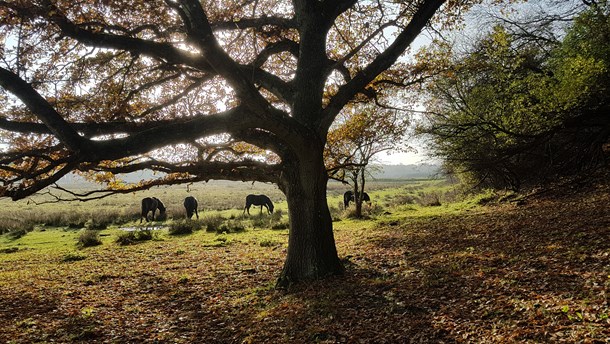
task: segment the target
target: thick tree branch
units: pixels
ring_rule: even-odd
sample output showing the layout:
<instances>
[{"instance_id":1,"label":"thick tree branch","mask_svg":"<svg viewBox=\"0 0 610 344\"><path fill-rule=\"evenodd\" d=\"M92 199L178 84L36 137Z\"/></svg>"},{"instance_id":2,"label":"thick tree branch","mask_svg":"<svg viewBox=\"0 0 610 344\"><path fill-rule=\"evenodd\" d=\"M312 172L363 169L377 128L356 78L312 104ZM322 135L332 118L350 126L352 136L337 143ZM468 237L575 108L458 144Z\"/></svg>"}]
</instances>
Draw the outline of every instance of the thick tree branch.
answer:
<instances>
[{"instance_id":1,"label":"thick tree branch","mask_svg":"<svg viewBox=\"0 0 610 344\"><path fill-rule=\"evenodd\" d=\"M195 0L179 0L183 19L190 40L194 42L202 51L204 57L218 74L226 78L237 93L244 105L248 107L259 116L265 116L273 117L278 116L279 112L275 111L269 111L270 105L261 94L257 91L252 82L242 71L238 64L222 49L214 36L208 19L199 1Z\"/></svg>"},{"instance_id":2,"label":"thick tree branch","mask_svg":"<svg viewBox=\"0 0 610 344\"><path fill-rule=\"evenodd\" d=\"M88 140L80 136L55 110L32 86L10 71L0 67L0 87L2 87L20 99L28 108L33 113L44 123L46 127L70 149L75 152L79 152L89 146Z\"/></svg>"},{"instance_id":3,"label":"thick tree branch","mask_svg":"<svg viewBox=\"0 0 610 344\"><path fill-rule=\"evenodd\" d=\"M37 15L49 18L49 20L57 25L65 36L72 38L83 44L94 47L114 49L128 51L135 54L140 54L163 60L171 64L185 64L196 68L202 71L209 72L213 71L203 58L199 56L177 48L168 43L162 43L140 39L128 36L95 32L83 28L77 25L61 14L60 10L48 1L44 1L46 9L39 8Z\"/></svg>"},{"instance_id":4,"label":"thick tree branch","mask_svg":"<svg viewBox=\"0 0 610 344\"><path fill-rule=\"evenodd\" d=\"M36 178L34 183L22 184L14 188L4 186L0 186L0 197L11 197L12 200L17 200L22 199L39 191L55 183L60 179L75 169L78 164L76 161L71 161L52 174L46 177Z\"/></svg>"},{"instance_id":5,"label":"thick tree branch","mask_svg":"<svg viewBox=\"0 0 610 344\"><path fill-rule=\"evenodd\" d=\"M267 61L270 56L283 52L288 52L292 54L295 58L298 57L299 51L299 44L293 41L289 40L284 40L267 45L261 52L260 52L253 63L253 67L260 67Z\"/></svg>"},{"instance_id":6,"label":"thick tree branch","mask_svg":"<svg viewBox=\"0 0 610 344\"><path fill-rule=\"evenodd\" d=\"M360 72L349 82L341 87L324 111L324 116L320 122L319 130L326 132L340 111L356 94L362 90L381 73L395 63L398 58L410 45L423 29L436 12L443 4L446 0L425 0L420 6L409 23L392 44L383 52L379 55L365 68Z\"/></svg>"},{"instance_id":7,"label":"thick tree branch","mask_svg":"<svg viewBox=\"0 0 610 344\"><path fill-rule=\"evenodd\" d=\"M93 171L99 171L110 172L114 174L123 174L145 170L151 170L166 174L160 178L133 184L125 184L117 189L110 188L100 189L83 192L75 192L64 188L56 184L52 187L75 196L71 199L61 199L65 201L76 200L84 201L103 198L115 194L124 194L149 189L154 186L182 184L213 180L254 181L273 183L277 183L281 172L279 165L271 165L253 161L227 163L206 161L195 164L178 166L171 164L153 160L116 167L106 167L81 165L79 168L89 169Z\"/></svg>"},{"instance_id":8,"label":"thick tree branch","mask_svg":"<svg viewBox=\"0 0 610 344\"><path fill-rule=\"evenodd\" d=\"M260 29L266 26L271 26L287 30L296 28L296 21L292 18L287 18L263 16L256 18L241 18L237 21L221 22L217 22L211 23L211 29L214 31L241 30L247 29L249 28Z\"/></svg>"}]
</instances>

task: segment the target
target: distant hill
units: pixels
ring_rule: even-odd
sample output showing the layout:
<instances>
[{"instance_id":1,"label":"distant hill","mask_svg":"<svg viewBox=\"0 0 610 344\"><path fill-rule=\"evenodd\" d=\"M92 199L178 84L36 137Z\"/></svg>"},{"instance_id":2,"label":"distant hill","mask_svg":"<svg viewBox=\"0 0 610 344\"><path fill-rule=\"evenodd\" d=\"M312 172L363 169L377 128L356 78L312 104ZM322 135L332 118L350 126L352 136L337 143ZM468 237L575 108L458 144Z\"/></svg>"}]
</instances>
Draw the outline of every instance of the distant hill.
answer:
<instances>
[{"instance_id":1,"label":"distant hill","mask_svg":"<svg viewBox=\"0 0 610 344\"><path fill-rule=\"evenodd\" d=\"M440 166L431 164L422 164L420 165L411 164L407 165L377 165L373 166L372 174L374 179L411 179L438 178L440 174ZM60 179L59 184L65 187L72 187L85 188L94 186L95 185L74 174L70 174ZM151 170L146 170L121 176L126 182L135 183L144 180L159 178L160 174L154 174Z\"/></svg>"},{"instance_id":2,"label":"distant hill","mask_svg":"<svg viewBox=\"0 0 610 344\"><path fill-rule=\"evenodd\" d=\"M441 174L439 165L429 164L422 164L420 165L410 164L408 165L378 165L374 166L375 171L372 171L373 178L378 179L411 179L434 178L438 178Z\"/></svg>"}]
</instances>

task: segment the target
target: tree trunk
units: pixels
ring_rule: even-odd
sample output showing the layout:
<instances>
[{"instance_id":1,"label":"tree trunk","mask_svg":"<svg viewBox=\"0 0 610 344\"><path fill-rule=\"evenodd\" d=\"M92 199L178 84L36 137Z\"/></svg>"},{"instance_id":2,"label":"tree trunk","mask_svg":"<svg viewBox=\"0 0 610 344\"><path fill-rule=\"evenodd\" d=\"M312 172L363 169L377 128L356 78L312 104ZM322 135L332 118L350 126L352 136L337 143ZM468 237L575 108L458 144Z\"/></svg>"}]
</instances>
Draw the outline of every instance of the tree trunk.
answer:
<instances>
[{"instance_id":1,"label":"tree trunk","mask_svg":"<svg viewBox=\"0 0 610 344\"><path fill-rule=\"evenodd\" d=\"M359 219L360 218L362 217L362 211L360 189L358 179L358 174L356 174L354 180L353 178L354 184L354 195L355 213L355 217Z\"/></svg>"},{"instance_id":2,"label":"tree trunk","mask_svg":"<svg viewBox=\"0 0 610 344\"><path fill-rule=\"evenodd\" d=\"M322 154L310 154L308 159L301 159L296 163L287 163L283 173L281 187L287 198L290 220L290 227L287 257L282 271L276 285L277 288L287 288L292 284L300 281L316 279L342 273L344 269L340 261L336 250L332 226L332 221L326 198L327 176L322 159Z\"/></svg>"},{"instance_id":3,"label":"tree trunk","mask_svg":"<svg viewBox=\"0 0 610 344\"><path fill-rule=\"evenodd\" d=\"M366 168L362 167L359 174L360 176L360 189L358 194L359 196L357 200L357 210L358 218L362 218L362 206L364 197L365 183L365 169Z\"/></svg>"}]
</instances>

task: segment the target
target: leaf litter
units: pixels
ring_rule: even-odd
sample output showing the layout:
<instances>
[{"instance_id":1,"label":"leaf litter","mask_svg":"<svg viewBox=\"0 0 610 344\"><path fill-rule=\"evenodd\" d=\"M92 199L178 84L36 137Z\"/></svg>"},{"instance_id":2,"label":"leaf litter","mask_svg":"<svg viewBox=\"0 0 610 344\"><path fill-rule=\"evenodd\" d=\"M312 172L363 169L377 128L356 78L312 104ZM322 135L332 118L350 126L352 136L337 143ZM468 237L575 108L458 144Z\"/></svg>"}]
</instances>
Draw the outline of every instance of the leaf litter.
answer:
<instances>
[{"instance_id":1,"label":"leaf litter","mask_svg":"<svg viewBox=\"0 0 610 344\"><path fill-rule=\"evenodd\" d=\"M346 267L345 275L298 285L287 292L275 290L273 285L285 256L285 245L267 247L239 240L226 247L209 247L192 235L191 239L155 241L128 247L105 245L86 251L86 259L65 263L49 255L27 252L27 259L15 259L2 265L0 285L0 341L14 343L59 342L116 343L129 342L172 343L516 343L608 343L610 336L608 293L610 285L610 187L605 177L574 188L558 188L528 197L523 205L505 204L485 207L480 211L423 218L404 218L387 224L382 221L374 228L342 228L336 231L337 246Z\"/></svg>"}]
</instances>

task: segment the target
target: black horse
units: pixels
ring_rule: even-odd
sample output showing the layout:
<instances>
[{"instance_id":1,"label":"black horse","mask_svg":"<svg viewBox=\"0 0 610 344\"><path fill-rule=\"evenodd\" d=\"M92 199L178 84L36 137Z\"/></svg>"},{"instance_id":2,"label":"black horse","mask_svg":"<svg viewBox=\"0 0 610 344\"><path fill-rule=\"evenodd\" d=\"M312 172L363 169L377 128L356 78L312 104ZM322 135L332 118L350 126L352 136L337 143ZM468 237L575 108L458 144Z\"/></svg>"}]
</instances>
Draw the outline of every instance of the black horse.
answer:
<instances>
[{"instance_id":1,"label":"black horse","mask_svg":"<svg viewBox=\"0 0 610 344\"><path fill-rule=\"evenodd\" d=\"M140 223L142 223L142 218L146 219L146 222L148 222L148 213L152 211L152 222L155 218L155 213L158 208L159 210L159 216L165 216L166 209L164 205L158 198L154 197L147 197L141 200L141 204L142 208L141 213Z\"/></svg>"},{"instance_id":2,"label":"black horse","mask_svg":"<svg viewBox=\"0 0 610 344\"><path fill-rule=\"evenodd\" d=\"M348 204L352 201L355 202L354 192L350 190L344 193L344 207L346 208L350 205ZM370 196L365 192L363 192L362 201L368 202L372 201L370 199Z\"/></svg>"},{"instance_id":3,"label":"black horse","mask_svg":"<svg viewBox=\"0 0 610 344\"><path fill-rule=\"evenodd\" d=\"M193 214L195 214L197 219L199 219L198 210L197 211L198 206L198 202L196 198L192 196L189 196L185 198L184 203L183 203L186 210L186 215L188 219L192 218Z\"/></svg>"},{"instance_id":4,"label":"black horse","mask_svg":"<svg viewBox=\"0 0 610 344\"><path fill-rule=\"evenodd\" d=\"M255 195L251 194L246 197L246 204L244 209L244 213L247 212L250 216L249 210L252 205L261 206L261 214L263 206L265 206L269 214L273 213L274 207L274 206L271 200L265 195Z\"/></svg>"}]
</instances>

